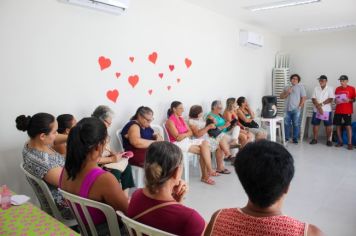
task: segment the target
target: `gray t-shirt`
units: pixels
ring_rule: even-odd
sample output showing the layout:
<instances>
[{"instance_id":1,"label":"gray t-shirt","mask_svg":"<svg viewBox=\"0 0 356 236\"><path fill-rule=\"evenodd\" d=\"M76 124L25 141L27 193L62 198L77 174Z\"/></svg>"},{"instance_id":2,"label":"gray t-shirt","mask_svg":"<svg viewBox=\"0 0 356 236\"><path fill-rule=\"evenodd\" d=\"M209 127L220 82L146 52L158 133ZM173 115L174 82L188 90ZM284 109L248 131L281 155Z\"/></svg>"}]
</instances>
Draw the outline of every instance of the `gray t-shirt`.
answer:
<instances>
[{"instance_id":1,"label":"gray t-shirt","mask_svg":"<svg viewBox=\"0 0 356 236\"><path fill-rule=\"evenodd\" d=\"M306 96L306 92L304 86L300 84L298 84L293 86L292 87L292 91L286 99L285 102L285 107L286 111L291 111L297 109L300 103L301 98ZM286 86L283 91L287 91L290 87L291 86Z\"/></svg>"}]
</instances>

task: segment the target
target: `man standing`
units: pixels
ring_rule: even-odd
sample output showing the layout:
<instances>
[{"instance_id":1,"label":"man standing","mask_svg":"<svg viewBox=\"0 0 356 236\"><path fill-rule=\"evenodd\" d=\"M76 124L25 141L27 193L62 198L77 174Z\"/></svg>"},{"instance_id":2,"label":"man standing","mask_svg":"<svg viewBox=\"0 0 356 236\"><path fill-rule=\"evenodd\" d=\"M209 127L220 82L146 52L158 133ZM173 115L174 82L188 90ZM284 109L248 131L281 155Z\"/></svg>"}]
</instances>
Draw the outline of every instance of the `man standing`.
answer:
<instances>
[{"instance_id":1,"label":"man standing","mask_svg":"<svg viewBox=\"0 0 356 236\"><path fill-rule=\"evenodd\" d=\"M327 85L327 77L324 75L322 75L318 78L320 86L315 87L312 97L312 101L314 105L312 119L311 123L313 126L313 138L309 144L317 144L317 140L319 128L321 121L323 119L326 132L327 139L326 146L332 146L332 140L331 142L332 132L332 112L331 103L335 97L333 88Z\"/></svg>"},{"instance_id":2,"label":"man standing","mask_svg":"<svg viewBox=\"0 0 356 236\"><path fill-rule=\"evenodd\" d=\"M355 88L346 84L348 84L348 77L345 75L341 75L339 79L341 86L337 87L335 91L335 95L336 109L334 117L333 124L337 126L338 143L335 147L339 147L343 146L343 142L341 134L342 132L342 126L346 127L348 139L348 150L352 150L353 148L351 140L352 138L352 132L351 123L353 111L353 103L355 100ZM343 124L342 122L343 119Z\"/></svg>"},{"instance_id":3,"label":"man standing","mask_svg":"<svg viewBox=\"0 0 356 236\"><path fill-rule=\"evenodd\" d=\"M285 122L285 135L286 141L289 141L290 135L290 130L293 125L293 143L297 144L298 143L300 119L300 113L306 99L306 92L303 86L299 84L301 80L299 74L293 74L290 78L291 86L286 86L280 96L281 100L286 98L286 110L284 122Z\"/></svg>"}]
</instances>

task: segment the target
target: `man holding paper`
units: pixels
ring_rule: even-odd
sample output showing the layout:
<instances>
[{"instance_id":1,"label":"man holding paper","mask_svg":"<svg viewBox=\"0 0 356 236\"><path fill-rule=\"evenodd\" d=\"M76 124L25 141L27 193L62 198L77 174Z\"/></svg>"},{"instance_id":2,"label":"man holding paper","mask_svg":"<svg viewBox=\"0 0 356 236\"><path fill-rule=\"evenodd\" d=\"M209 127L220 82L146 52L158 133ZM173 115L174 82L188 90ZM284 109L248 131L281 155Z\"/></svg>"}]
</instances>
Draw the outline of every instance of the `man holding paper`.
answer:
<instances>
[{"instance_id":1,"label":"man holding paper","mask_svg":"<svg viewBox=\"0 0 356 236\"><path fill-rule=\"evenodd\" d=\"M335 95L336 109L333 124L337 126L338 144L335 146L339 147L343 146L343 141L341 136L342 126L345 126L346 128L348 139L348 150L352 150L353 148L351 140L352 138L352 132L351 123L353 111L353 103L355 100L355 88L348 85L348 77L345 75L341 75L339 79L341 86L337 87L335 91Z\"/></svg>"},{"instance_id":2,"label":"man holding paper","mask_svg":"<svg viewBox=\"0 0 356 236\"><path fill-rule=\"evenodd\" d=\"M325 127L327 139L326 146L332 146L332 140L331 142L332 132L332 112L331 104L335 96L333 87L327 86L327 77L324 75L322 75L318 78L320 86L316 86L313 93L312 97L312 101L314 105L312 119L311 123L313 126L313 138L309 144L317 144L317 140L319 128L321 121L323 121Z\"/></svg>"}]
</instances>

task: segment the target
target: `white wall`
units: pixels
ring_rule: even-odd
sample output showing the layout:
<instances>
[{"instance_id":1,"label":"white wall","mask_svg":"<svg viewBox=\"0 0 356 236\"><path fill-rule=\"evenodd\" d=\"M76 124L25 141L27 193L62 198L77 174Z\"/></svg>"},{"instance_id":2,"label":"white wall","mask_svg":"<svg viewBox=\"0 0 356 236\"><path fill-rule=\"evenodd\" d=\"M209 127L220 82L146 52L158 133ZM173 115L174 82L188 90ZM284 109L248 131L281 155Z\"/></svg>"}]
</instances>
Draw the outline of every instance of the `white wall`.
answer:
<instances>
[{"instance_id":1,"label":"white wall","mask_svg":"<svg viewBox=\"0 0 356 236\"><path fill-rule=\"evenodd\" d=\"M356 86L356 70L355 65L356 43L356 30L351 31L328 32L324 33L310 33L299 36L286 37L282 38L282 49L290 53L291 57L291 73L298 73L302 78L302 80L306 87L308 96L310 97L314 87L318 84L317 78L324 73L328 78L328 83L335 88L340 85L338 79L343 74L349 75L349 85Z\"/></svg>"},{"instance_id":2,"label":"white wall","mask_svg":"<svg viewBox=\"0 0 356 236\"><path fill-rule=\"evenodd\" d=\"M7 183L14 191L33 195L18 167L22 159L21 150L27 138L26 134L15 129L15 117L21 114L32 115L38 112L49 112L56 116L62 113L72 113L79 119L90 114L97 105L104 104L109 105L117 114L110 134L126 122L139 105L150 106L155 112L156 121L160 124L171 101L178 100L183 102L187 112L192 104L203 104L206 108L213 99L224 99L230 96L246 96L254 107L260 106L261 95L270 93L271 70L273 66L275 53L280 49L280 41L279 37L232 20L179 0L131 0L131 6L126 15L118 16L57 2L56 0L23 0L19 1L3 0L0 4L0 62L1 96L0 105L1 111L0 122L1 126L0 141L0 184ZM254 30L265 35L265 47L257 50L241 47L238 43L238 33L241 28ZM110 102L105 96L107 89L118 88L120 93L117 103ZM110 68L100 71L97 60L100 56L110 57L112 64ZM133 90L127 83L127 77L132 74L138 74L142 80ZM147 55L154 51L159 52L159 57L156 66L147 62ZM194 62L188 71L184 65L184 57L188 57ZM168 64L174 64L176 68L171 74L168 69ZM113 74L118 71L123 74L117 80ZM161 72L165 73L164 79L160 80L157 75ZM147 92L151 87L155 91L150 97ZM129 62L129 56L135 56L134 64ZM167 91L166 85L173 85L171 91ZM177 76L183 80L176 84Z\"/></svg>"}]
</instances>

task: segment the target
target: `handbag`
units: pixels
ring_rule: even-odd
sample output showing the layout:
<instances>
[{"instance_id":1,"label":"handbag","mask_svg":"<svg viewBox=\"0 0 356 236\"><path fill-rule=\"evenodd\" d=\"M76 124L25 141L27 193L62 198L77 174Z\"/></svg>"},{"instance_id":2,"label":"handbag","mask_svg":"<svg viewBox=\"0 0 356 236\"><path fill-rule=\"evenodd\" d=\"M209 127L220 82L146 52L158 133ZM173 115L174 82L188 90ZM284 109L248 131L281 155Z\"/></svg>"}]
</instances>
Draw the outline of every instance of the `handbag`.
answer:
<instances>
[{"instance_id":1,"label":"handbag","mask_svg":"<svg viewBox=\"0 0 356 236\"><path fill-rule=\"evenodd\" d=\"M214 129L207 130L209 131L207 132L209 136L215 138L221 134L222 130L221 130L217 127ZM209 124L214 124L214 121L210 119L207 119L206 122L206 126L211 125Z\"/></svg>"}]
</instances>

